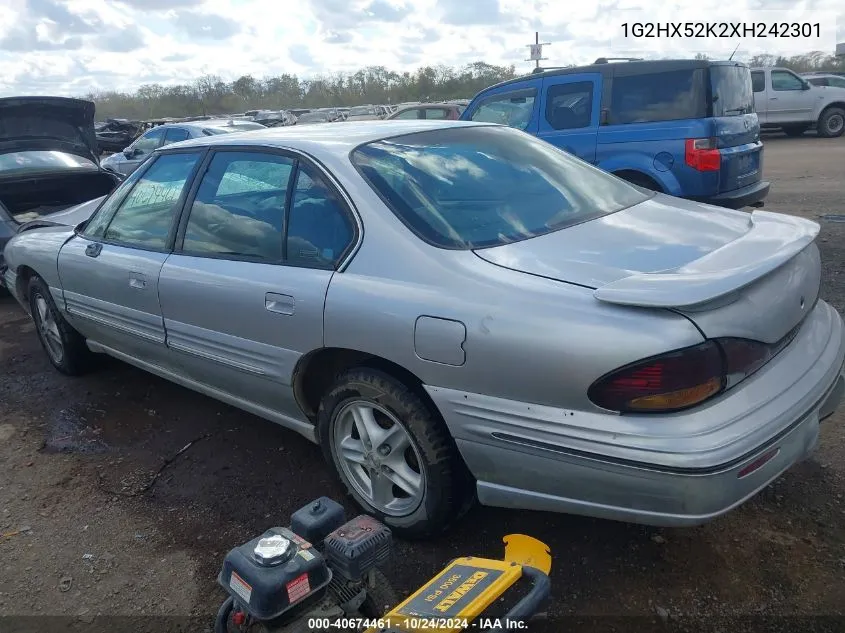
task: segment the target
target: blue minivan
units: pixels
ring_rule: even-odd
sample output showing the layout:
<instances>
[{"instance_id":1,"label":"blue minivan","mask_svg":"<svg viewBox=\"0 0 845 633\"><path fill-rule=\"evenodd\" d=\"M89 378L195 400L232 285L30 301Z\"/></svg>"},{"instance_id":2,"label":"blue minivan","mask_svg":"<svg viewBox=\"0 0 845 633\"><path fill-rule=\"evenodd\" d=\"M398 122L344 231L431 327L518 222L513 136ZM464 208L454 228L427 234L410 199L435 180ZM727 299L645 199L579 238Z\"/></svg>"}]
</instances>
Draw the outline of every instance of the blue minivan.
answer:
<instances>
[{"instance_id":1,"label":"blue minivan","mask_svg":"<svg viewBox=\"0 0 845 633\"><path fill-rule=\"evenodd\" d=\"M762 206L770 185L762 179L763 150L758 119L754 111L750 68L736 61L672 60L610 62L602 59L590 66L541 71L487 88L474 97L460 119L501 123L523 130L635 184L663 193L726 207Z\"/></svg>"}]
</instances>

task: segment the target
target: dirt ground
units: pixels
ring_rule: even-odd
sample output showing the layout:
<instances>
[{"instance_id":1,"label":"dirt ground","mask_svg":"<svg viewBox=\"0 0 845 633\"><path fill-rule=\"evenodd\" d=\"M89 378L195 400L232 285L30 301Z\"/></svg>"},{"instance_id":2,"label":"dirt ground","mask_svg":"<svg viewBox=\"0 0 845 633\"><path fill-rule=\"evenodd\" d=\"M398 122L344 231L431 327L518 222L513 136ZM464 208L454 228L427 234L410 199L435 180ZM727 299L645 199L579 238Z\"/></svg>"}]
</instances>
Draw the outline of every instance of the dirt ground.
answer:
<instances>
[{"instance_id":1,"label":"dirt ground","mask_svg":"<svg viewBox=\"0 0 845 633\"><path fill-rule=\"evenodd\" d=\"M291 511L322 494L343 500L342 492L329 478L318 449L291 432L117 362L81 379L64 378L51 368L24 313L7 296L0 305L0 616L49 615L67 617L38 627L45 631L59 624L85 631L97 616L194 616L195 630L206 630L223 595L215 579L225 551L274 525L286 525ZM821 447L813 459L798 465L751 502L718 521L693 529L657 529L578 517L477 508L453 532L432 543L397 542L394 562L386 571L401 593L409 592L456 555L499 556L503 534L524 532L549 542L554 557L552 602L549 621L530 630L631 630L634 624L662 629L701 618L691 631L717 622L721 630L757 630L765 620L770 628L786 622L786 630L842 630L845 622L845 417L841 411L823 424ZM811 217L845 213L845 139L792 138L766 138L765 171L773 186L766 208ZM823 298L845 311L845 224L823 219L820 243L824 263ZM824 620L804 616L841 616Z\"/></svg>"}]
</instances>

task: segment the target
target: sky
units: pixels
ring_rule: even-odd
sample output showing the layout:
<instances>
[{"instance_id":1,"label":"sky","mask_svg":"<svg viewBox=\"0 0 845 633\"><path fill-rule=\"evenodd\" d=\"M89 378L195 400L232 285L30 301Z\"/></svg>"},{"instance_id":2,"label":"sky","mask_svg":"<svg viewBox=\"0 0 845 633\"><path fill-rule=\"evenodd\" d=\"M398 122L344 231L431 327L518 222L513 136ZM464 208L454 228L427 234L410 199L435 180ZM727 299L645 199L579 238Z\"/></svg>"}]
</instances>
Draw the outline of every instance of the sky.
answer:
<instances>
[{"instance_id":1,"label":"sky","mask_svg":"<svg viewBox=\"0 0 845 633\"><path fill-rule=\"evenodd\" d=\"M845 3L841 0L688 0L674 3L669 0L343 0L0 0L0 95L45 94L77 96L100 90L132 91L141 85L189 83L201 75L212 74L229 81L248 73L257 78L291 72L303 77L356 70L369 65L382 65L397 71L412 71L421 66L443 64L458 67L478 60L530 70L528 45L539 30L541 41L552 43L543 50L547 66L589 63L601 56L665 56L689 57L700 51L723 59L739 45L735 59L746 59L754 53L790 54L820 49L833 54L835 41L845 41ZM635 39L622 36L622 23L678 21L777 21L783 19L821 25L818 37L791 39L699 39L689 38Z\"/></svg>"}]
</instances>

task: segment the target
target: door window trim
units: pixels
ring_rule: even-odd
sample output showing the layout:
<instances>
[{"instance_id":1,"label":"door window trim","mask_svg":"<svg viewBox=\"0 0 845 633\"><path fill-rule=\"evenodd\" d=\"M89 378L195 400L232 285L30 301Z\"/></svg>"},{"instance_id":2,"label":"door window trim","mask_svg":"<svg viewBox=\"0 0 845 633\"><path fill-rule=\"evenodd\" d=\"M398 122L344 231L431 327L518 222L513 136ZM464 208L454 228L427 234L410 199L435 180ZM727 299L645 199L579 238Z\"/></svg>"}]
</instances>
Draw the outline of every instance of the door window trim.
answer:
<instances>
[{"instance_id":1,"label":"door window trim","mask_svg":"<svg viewBox=\"0 0 845 633\"><path fill-rule=\"evenodd\" d=\"M312 156L298 151L264 146L248 145L227 145L210 147L195 173L193 182L187 193L182 205L171 252L189 257L237 261L292 268L343 271L359 248L363 238L363 225L358 212L348 194L325 166ZM294 161L291 173L291 184L286 193L284 226L283 227L283 260L277 262L262 260L246 256L218 255L211 253L196 253L183 250L184 240L192 206L211 161L219 153L244 153L267 154L288 158ZM350 221L353 234L352 238L331 270L321 266L310 266L300 263L291 263L287 261L287 234L289 223L289 215L301 163L313 168L336 195L342 210ZM171 152L162 150L162 155Z\"/></svg>"},{"instance_id":2,"label":"door window trim","mask_svg":"<svg viewBox=\"0 0 845 633\"><path fill-rule=\"evenodd\" d=\"M143 172L117 203L115 210L105 227L103 237L96 238L86 236L83 230L82 237L89 241L147 252L166 253L172 253L180 218L183 213L187 193L192 188L197 175L199 166L204 162L208 151L207 147L193 147L189 148L180 148L168 151L167 154L197 154L198 158L187 178L178 199L174 204L176 209L164 246L160 248L139 245L111 239L106 239L105 236L116 214L122 207L127 198L143 179L144 176L165 153L156 151L141 165L145 165Z\"/></svg>"}]
</instances>

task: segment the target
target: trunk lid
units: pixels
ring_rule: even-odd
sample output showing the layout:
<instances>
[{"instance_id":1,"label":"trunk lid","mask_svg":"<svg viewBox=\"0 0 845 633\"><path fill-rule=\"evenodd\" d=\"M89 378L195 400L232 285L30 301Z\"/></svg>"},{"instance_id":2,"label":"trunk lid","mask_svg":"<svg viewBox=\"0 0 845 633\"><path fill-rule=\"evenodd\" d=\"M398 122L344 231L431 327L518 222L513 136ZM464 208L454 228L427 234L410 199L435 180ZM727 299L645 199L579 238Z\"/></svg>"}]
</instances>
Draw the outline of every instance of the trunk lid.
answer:
<instances>
[{"instance_id":1,"label":"trunk lid","mask_svg":"<svg viewBox=\"0 0 845 633\"><path fill-rule=\"evenodd\" d=\"M809 312L818 298L821 268L818 250L813 242L820 228L815 222L791 216L758 211L748 214L657 194L639 205L569 228L524 241L475 251L480 258L504 267L593 289L596 299L609 303L638 307L675 309L691 318L707 337L740 336L772 344L787 335Z\"/></svg>"},{"instance_id":2,"label":"trunk lid","mask_svg":"<svg viewBox=\"0 0 845 633\"><path fill-rule=\"evenodd\" d=\"M98 154L94 123L95 104L90 101L72 98L32 96L0 98L0 154L24 151L57 151L75 154L98 164Z\"/></svg>"}]
</instances>

